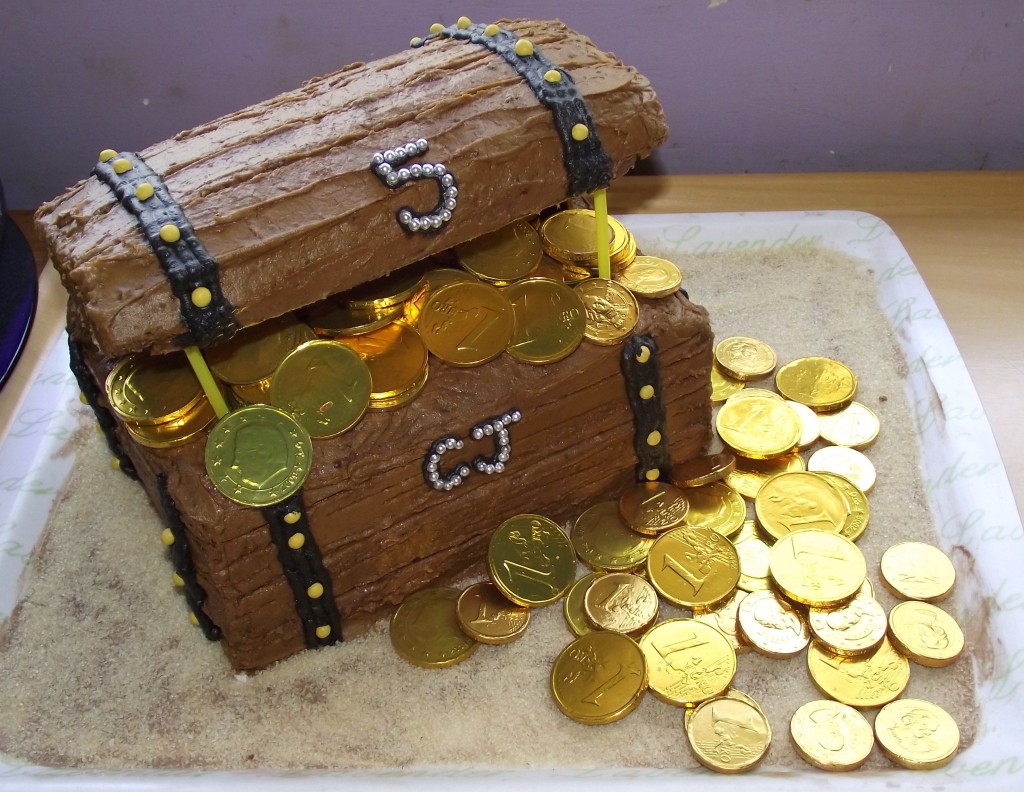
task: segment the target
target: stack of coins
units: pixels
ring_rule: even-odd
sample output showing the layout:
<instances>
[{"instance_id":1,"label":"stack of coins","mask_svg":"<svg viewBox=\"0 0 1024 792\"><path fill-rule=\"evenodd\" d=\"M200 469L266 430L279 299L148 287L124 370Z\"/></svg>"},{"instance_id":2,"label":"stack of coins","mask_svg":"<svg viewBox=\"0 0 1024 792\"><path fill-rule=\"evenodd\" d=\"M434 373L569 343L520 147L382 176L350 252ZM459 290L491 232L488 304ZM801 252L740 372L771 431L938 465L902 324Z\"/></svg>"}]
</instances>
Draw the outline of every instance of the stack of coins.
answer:
<instances>
[{"instance_id":1,"label":"stack of coins","mask_svg":"<svg viewBox=\"0 0 1024 792\"><path fill-rule=\"evenodd\" d=\"M866 447L879 431L877 417L852 400L854 376L839 362L813 357L806 374L781 377L781 394L768 388L738 388L734 403L747 401L719 423L731 449L675 465L672 482L645 482L628 487L618 500L595 503L574 521L567 542L588 571L578 576L566 562L566 541L553 522L525 514L497 530L487 561L504 602L533 608L562 598L566 624L574 637L553 663L550 685L554 702L567 716L585 724L606 724L632 713L647 690L666 703L685 709L684 730L694 758L706 767L728 774L752 769L766 756L772 735L767 715L755 700L731 687L740 655L751 651L778 660L803 656L811 679L826 698L796 705L789 727L796 753L813 766L832 771L852 770L867 761L875 741L893 762L916 770L942 766L955 755L960 735L952 718L934 703L900 698L910 680L911 664L934 668L952 663L963 652L964 636L955 620L937 605L951 593L956 573L939 548L910 541L893 546L878 560L882 585L902 601L887 613L874 597L867 561L856 543L869 524L868 498L851 471L808 470L800 451L837 442ZM735 350L726 367L754 379L768 377L777 366L774 351L752 338L721 346ZM805 417L796 405L805 406L830 429L807 436ZM660 620L662 602L692 615ZM827 384L841 383L841 394L816 383L824 369ZM860 711L881 707L873 728Z\"/></svg>"},{"instance_id":2,"label":"stack of coins","mask_svg":"<svg viewBox=\"0 0 1024 792\"><path fill-rule=\"evenodd\" d=\"M545 219L540 228L540 233L544 252L561 265L564 275L573 280L580 280L598 275L598 252L596 246L596 216L592 209L568 209L556 213ZM608 217L609 254L612 276L620 274L633 262L637 255L637 246L635 238L623 224L613 217Z\"/></svg>"},{"instance_id":3,"label":"stack of coins","mask_svg":"<svg viewBox=\"0 0 1024 792\"><path fill-rule=\"evenodd\" d=\"M186 443L199 436L215 418L215 413L183 353L171 353L160 357L143 356L126 358L111 370L105 384L108 401L114 412L121 418L128 433L140 444L153 448L170 448Z\"/></svg>"}]
</instances>

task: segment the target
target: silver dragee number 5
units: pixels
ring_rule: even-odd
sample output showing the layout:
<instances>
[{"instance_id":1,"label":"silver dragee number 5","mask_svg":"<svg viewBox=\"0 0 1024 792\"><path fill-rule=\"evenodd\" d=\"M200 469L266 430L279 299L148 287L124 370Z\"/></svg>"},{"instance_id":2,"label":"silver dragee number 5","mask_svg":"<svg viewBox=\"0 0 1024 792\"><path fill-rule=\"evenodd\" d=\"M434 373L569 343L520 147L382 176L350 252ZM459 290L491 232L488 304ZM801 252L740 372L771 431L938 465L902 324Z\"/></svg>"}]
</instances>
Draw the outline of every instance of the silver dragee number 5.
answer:
<instances>
[{"instance_id":1,"label":"silver dragee number 5","mask_svg":"<svg viewBox=\"0 0 1024 792\"><path fill-rule=\"evenodd\" d=\"M428 141L422 138L391 149L377 152L371 157L371 169L390 190L397 190L409 182L425 179L435 180L438 187L438 201L429 213L420 213L407 206L401 207L396 214L397 222L409 232L431 232L437 230L450 221L457 204L458 188L454 175L441 163L408 162L413 158L425 154L429 147Z\"/></svg>"}]
</instances>

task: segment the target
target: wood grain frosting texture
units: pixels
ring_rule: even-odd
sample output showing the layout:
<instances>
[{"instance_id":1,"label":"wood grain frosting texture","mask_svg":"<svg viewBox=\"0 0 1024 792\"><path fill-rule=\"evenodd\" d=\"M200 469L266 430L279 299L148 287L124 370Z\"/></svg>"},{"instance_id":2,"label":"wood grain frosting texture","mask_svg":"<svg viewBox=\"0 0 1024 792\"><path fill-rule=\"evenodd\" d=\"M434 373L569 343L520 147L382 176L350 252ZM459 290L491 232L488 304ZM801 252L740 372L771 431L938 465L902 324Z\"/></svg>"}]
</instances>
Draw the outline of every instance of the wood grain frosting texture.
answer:
<instances>
[{"instance_id":1,"label":"wood grain frosting texture","mask_svg":"<svg viewBox=\"0 0 1024 792\"><path fill-rule=\"evenodd\" d=\"M185 132L140 152L144 160L163 178L207 250L219 263L221 284L241 326L249 326L321 299L563 201L568 195L562 148L550 114L510 65L483 47L443 38L367 64L353 64L292 91ZM108 356L171 349L182 332L176 303L153 254L127 213L97 178L86 179L39 209L35 222L93 343ZM512 20L500 26L530 40L544 55L571 75L590 110L617 177L668 137L662 110L647 79L560 22ZM408 234L393 219L397 203L430 208L436 200L435 185L419 181L402 188L400 200L369 172L374 152L422 138L430 142L428 161L445 163L458 178L460 197L455 217L439 234Z\"/></svg>"}]
</instances>

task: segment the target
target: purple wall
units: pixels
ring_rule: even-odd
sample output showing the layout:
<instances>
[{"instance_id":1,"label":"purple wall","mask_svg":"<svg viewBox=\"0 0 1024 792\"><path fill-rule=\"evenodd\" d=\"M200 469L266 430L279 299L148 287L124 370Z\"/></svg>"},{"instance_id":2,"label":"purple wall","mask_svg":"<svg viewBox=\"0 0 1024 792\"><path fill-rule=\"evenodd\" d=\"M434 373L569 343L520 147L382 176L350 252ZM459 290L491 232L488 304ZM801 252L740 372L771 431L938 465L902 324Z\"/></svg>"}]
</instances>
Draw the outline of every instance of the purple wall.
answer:
<instances>
[{"instance_id":1,"label":"purple wall","mask_svg":"<svg viewBox=\"0 0 1024 792\"><path fill-rule=\"evenodd\" d=\"M483 22L506 16L560 17L648 75L666 108L673 134L663 149L641 167L646 171L686 173L852 170L1024 169L1024 4L1018 0L957 1L953 0L638 0L614 3L591 0L447 1L442 0L218 2L187 0L159 4L121 0L97 2L0 0L0 170L11 206L31 208L85 175L101 148L140 149L184 129L275 94L352 61L374 59L403 47L433 21L453 22L461 13Z\"/></svg>"}]
</instances>

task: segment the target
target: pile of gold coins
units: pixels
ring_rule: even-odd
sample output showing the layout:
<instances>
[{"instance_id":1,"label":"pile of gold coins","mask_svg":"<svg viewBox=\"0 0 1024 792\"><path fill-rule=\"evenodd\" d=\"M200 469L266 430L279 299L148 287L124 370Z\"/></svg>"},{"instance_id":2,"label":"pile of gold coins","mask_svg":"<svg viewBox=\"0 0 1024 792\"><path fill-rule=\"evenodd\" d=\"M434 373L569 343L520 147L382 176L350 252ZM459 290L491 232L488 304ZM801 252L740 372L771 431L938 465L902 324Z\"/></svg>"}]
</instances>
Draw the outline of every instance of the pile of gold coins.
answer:
<instances>
[{"instance_id":1,"label":"pile of gold coins","mask_svg":"<svg viewBox=\"0 0 1024 792\"><path fill-rule=\"evenodd\" d=\"M204 351L205 358L231 408L269 404L293 417L314 440L334 436L355 426L367 410L391 410L410 403L427 383L430 355L454 366L479 366L504 353L530 364L554 363L570 355L584 339L603 346L621 343L633 332L640 312L636 297L659 298L679 290L682 275L672 262L638 254L635 238L617 219L609 218L609 241L613 280L596 278L595 217L591 210L565 209L546 217L520 221L454 249L446 259L424 261L307 308L300 316L288 315L242 330L229 342ZM197 439L216 417L183 352L156 357L133 357L120 362L106 380L109 401L135 439L152 448L168 448Z\"/></svg>"},{"instance_id":2,"label":"pile of gold coins","mask_svg":"<svg viewBox=\"0 0 1024 792\"><path fill-rule=\"evenodd\" d=\"M628 488L618 500L594 504L576 519L568 535L543 515L520 515L503 522L491 539L487 560L492 580L464 590L428 589L407 600L394 615L390 636L399 655L422 666L445 666L470 656L479 643L510 642L525 632L531 609L562 599L566 623L576 638L559 653L550 676L554 704L569 717L584 724L609 724L632 713L647 691L684 711L684 728L693 756L706 767L726 774L751 770L765 757L772 739L769 720L756 700L732 687L739 654L752 651L775 659L804 655L811 680L826 698L798 705L789 727L796 752L812 766L834 771L851 770L866 762L875 742L893 762L912 769L939 768L951 760L959 746L959 729L950 715L932 702L899 698L908 685L911 661L926 668L949 665L963 652L964 637L955 620L935 604L950 595L955 575L948 557L931 545L910 541L890 547L879 560L880 580L901 601L888 614L874 598L866 560L856 543L870 519L866 492L874 483L874 469L863 452L880 430L873 411L854 401L856 378L844 364L827 358L804 358L779 367L770 346L750 338L729 338L717 344L714 387L719 435L730 450L675 465L672 482L647 482ZM693 616L658 621L662 601L691 612ZM747 380L774 375L776 390L746 387ZM825 441L806 463L798 450ZM873 727L860 711L879 708ZM577 558L592 570L576 580Z\"/></svg>"}]
</instances>

